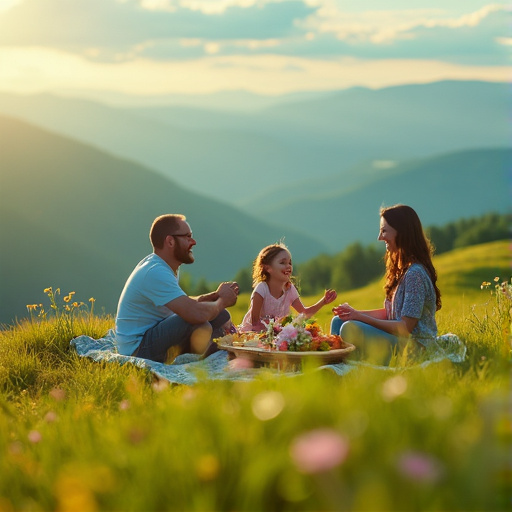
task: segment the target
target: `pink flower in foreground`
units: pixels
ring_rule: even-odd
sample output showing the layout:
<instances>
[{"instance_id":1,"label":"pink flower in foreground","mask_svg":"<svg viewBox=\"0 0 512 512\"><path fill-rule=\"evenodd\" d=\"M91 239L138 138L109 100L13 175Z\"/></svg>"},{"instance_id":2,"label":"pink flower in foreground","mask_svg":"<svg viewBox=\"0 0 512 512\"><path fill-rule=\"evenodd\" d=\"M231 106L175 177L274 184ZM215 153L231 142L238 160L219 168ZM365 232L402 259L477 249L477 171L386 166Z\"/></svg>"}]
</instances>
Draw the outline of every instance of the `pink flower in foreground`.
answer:
<instances>
[{"instance_id":1,"label":"pink flower in foreground","mask_svg":"<svg viewBox=\"0 0 512 512\"><path fill-rule=\"evenodd\" d=\"M347 457L349 450L349 444L347 439L334 430L325 428L327 429L318 429L299 436L294 440L290 447L290 454L298 469L303 473L312 474L326 472L340 465Z\"/></svg>"},{"instance_id":2,"label":"pink flower in foreground","mask_svg":"<svg viewBox=\"0 0 512 512\"><path fill-rule=\"evenodd\" d=\"M51 423L55 422L58 418L57 414L53 411L48 411L50 412L47 412L44 418L47 423Z\"/></svg>"},{"instance_id":3,"label":"pink flower in foreground","mask_svg":"<svg viewBox=\"0 0 512 512\"><path fill-rule=\"evenodd\" d=\"M33 430L28 433L28 438L29 442L36 444L42 441L42 436L40 432L36 430Z\"/></svg>"},{"instance_id":4,"label":"pink flower in foreground","mask_svg":"<svg viewBox=\"0 0 512 512\"><path fill-rule=\"evenodd\" d=\"M397 463L398 469L402 475L411 480L419 482L433 483L439 480L443 473L443 469L439 461L431 456L420 452L404 452L399 458Z\"/></svg>"},{"instance_id":5,"label":"pink flower in foreground","mask_svg":"<svg viewBox=\"0 0 512 512\"><path fill-rule=\"evenodd\" d=\"M61 401L65 399L66 397L66 393L63 389L59 388L53 388L49 393L50 396L56 401Z\"/></svg>"},{"instance_id":6,"label":"pink flower in foreground","mask_svg":"<svg viewBox=\"0 0 512 512\"><path fill-rule=\"evenodd\" d=\"M123 399L119 404L119 409L124 411L129 409L131 405L129 400L127 399Z\"/></svg>"}]
</instances>

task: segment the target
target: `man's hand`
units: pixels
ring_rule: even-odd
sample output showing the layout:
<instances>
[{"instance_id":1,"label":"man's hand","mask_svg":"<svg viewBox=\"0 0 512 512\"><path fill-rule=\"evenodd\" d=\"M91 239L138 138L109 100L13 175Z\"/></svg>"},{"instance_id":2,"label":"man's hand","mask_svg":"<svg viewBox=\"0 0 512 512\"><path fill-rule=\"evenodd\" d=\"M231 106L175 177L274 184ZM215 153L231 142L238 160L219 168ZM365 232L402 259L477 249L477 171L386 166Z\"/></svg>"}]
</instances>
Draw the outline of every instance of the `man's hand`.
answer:
<instances>
[{"instance_id":1,"label":"man's hand","mask_svg":"<svg viewBox=\"0 0 512 512\"><path fill-rule=\"evenodd\" d=\"M212 302L216 300L220 297L219 290L227 285L232 289L234 293L238 296L239 291L239 287L238 283L234 282L224 282L219 285L216 291L196 297L197 302Z\"/></svg>"},{"instance_id":2,"label":"man's hand","mask_svg":"<svg viewBox=\"0 0 512 512\"><path fill-rule=\"evenodd\" d=\"M239 291L239 287L237 283L233 282L225 282L220 284L216 292L221 300L222 299L225 304L225 307L230 307L236 304L237 298Z\"/></svg>"}]
</instances>

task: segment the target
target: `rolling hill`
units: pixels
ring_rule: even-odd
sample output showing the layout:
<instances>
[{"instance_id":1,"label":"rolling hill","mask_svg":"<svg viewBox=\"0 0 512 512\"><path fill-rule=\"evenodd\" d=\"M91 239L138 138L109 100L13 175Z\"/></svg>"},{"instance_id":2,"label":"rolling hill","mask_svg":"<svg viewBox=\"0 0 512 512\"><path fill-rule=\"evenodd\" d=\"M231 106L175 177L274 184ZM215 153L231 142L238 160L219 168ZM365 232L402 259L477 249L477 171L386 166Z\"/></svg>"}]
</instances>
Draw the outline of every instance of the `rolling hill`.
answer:
<instances>
[{"instance_id":1,"label":"rolling hill","mask_svg":"<svg viewBox=\"0 0 512 512\"><path fill-rule=\"evenodd\" d=\"M479 82L447 81L428 84L410 85L375 90L356 88L310 97L284 98L270 106L253 111L222 111L217 108L207 108L206 99L196 107L159 105L154 107L116 108L89 101L51 96L20 96L0 94L0 111L145 165L197 192L236 206L274 189L282 189L311 177L322 178L334 176L344 180L353 173L354 166L373 160L406 160L473 148L509 147L511 133L509 120L510 94L508 84Z\"/></svg>"},{"instance_id":2,"label":"rolling hill","mask_svg":"<svg viewBox=\"0 0 512 512\"><path fill-rule=\"evenodd\" d=\"M0 117L0 139L2 143L2 162L0 196L1 283L0 290L0 322L8 322L16 315L24 316L26 304L40 301L43 288L50 286L59 287L64 291L76 291L81 301L94 295L98 307L114 313L120 292L125 280L137 262L151 250L148 236L150 224L157 215L170 212L185 213L192 227L199 245L195 248L196 262L182 269L196 278L202 276L216 281L232 279L239 268L247 266L263 246L284 238L298 261L310 258L327 247L309 236L260 221L229 206L183 188L153 171L132 162L114 157L83 144L54 134L15 119Z\"/></svg>"}]
</instances>

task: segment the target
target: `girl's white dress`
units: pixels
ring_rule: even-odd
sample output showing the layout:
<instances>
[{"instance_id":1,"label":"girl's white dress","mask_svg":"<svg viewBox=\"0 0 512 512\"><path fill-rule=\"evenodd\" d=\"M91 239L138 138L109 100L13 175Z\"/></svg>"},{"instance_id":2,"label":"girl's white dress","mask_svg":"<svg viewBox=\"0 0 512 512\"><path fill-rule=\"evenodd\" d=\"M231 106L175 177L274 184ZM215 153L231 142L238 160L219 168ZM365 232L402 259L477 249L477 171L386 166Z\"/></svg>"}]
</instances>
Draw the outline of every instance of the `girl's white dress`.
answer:
<instances>
[{"instance_id":1,"label":"girl's white dress","mask_svg":"<svg viewBox=\"0 0 512 512\"><path fill-rule=\"evenodd\" d=\"M266 317L279 318L287 316L290 312L290 305L300 296L295 286L292 284L285 291L282 296L277 299L271 295L269 288L266 282L260 282L254 289L251 296L251 305L242 322L238 329L243 332L252 330L252 324L251 320L252 314L252 299L255 293L259 294L263 299L263 303L260 315L260 319L264 319Z\"/></svg>"}]
</instances>

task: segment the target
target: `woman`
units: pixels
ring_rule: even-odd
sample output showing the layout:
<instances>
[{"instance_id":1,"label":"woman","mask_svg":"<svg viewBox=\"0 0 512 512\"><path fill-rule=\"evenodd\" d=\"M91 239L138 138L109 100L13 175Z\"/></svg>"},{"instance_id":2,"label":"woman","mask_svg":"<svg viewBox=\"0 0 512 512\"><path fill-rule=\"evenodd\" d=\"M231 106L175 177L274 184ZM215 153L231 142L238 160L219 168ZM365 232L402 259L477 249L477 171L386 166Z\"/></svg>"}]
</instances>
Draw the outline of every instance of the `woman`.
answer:
<instances>
[{"instance_id":1,"label":"woman","mask_svg":"<svg viewBox=\"0 0 512 512\"><path fill-rule=\"evenodd\" d=\"M355 345L358 349L354 355L377 362L388 364L393 351L401 341L413 340L413 347L421 349L432 347L436 345L437 329L435 314L441 307L441 294L436 284L437 274L432 262L432 247L425 235L418 215L411 207L399 204L388 208L380 208L380 230L378 239L384 241L386 246L385 263L386 263L385 288L386 297L383 309L373 310L356 310L346 303L333 308L334 317L331 323L331 333L338 334L346 341Z\"/></svg>"}]
</instances>

